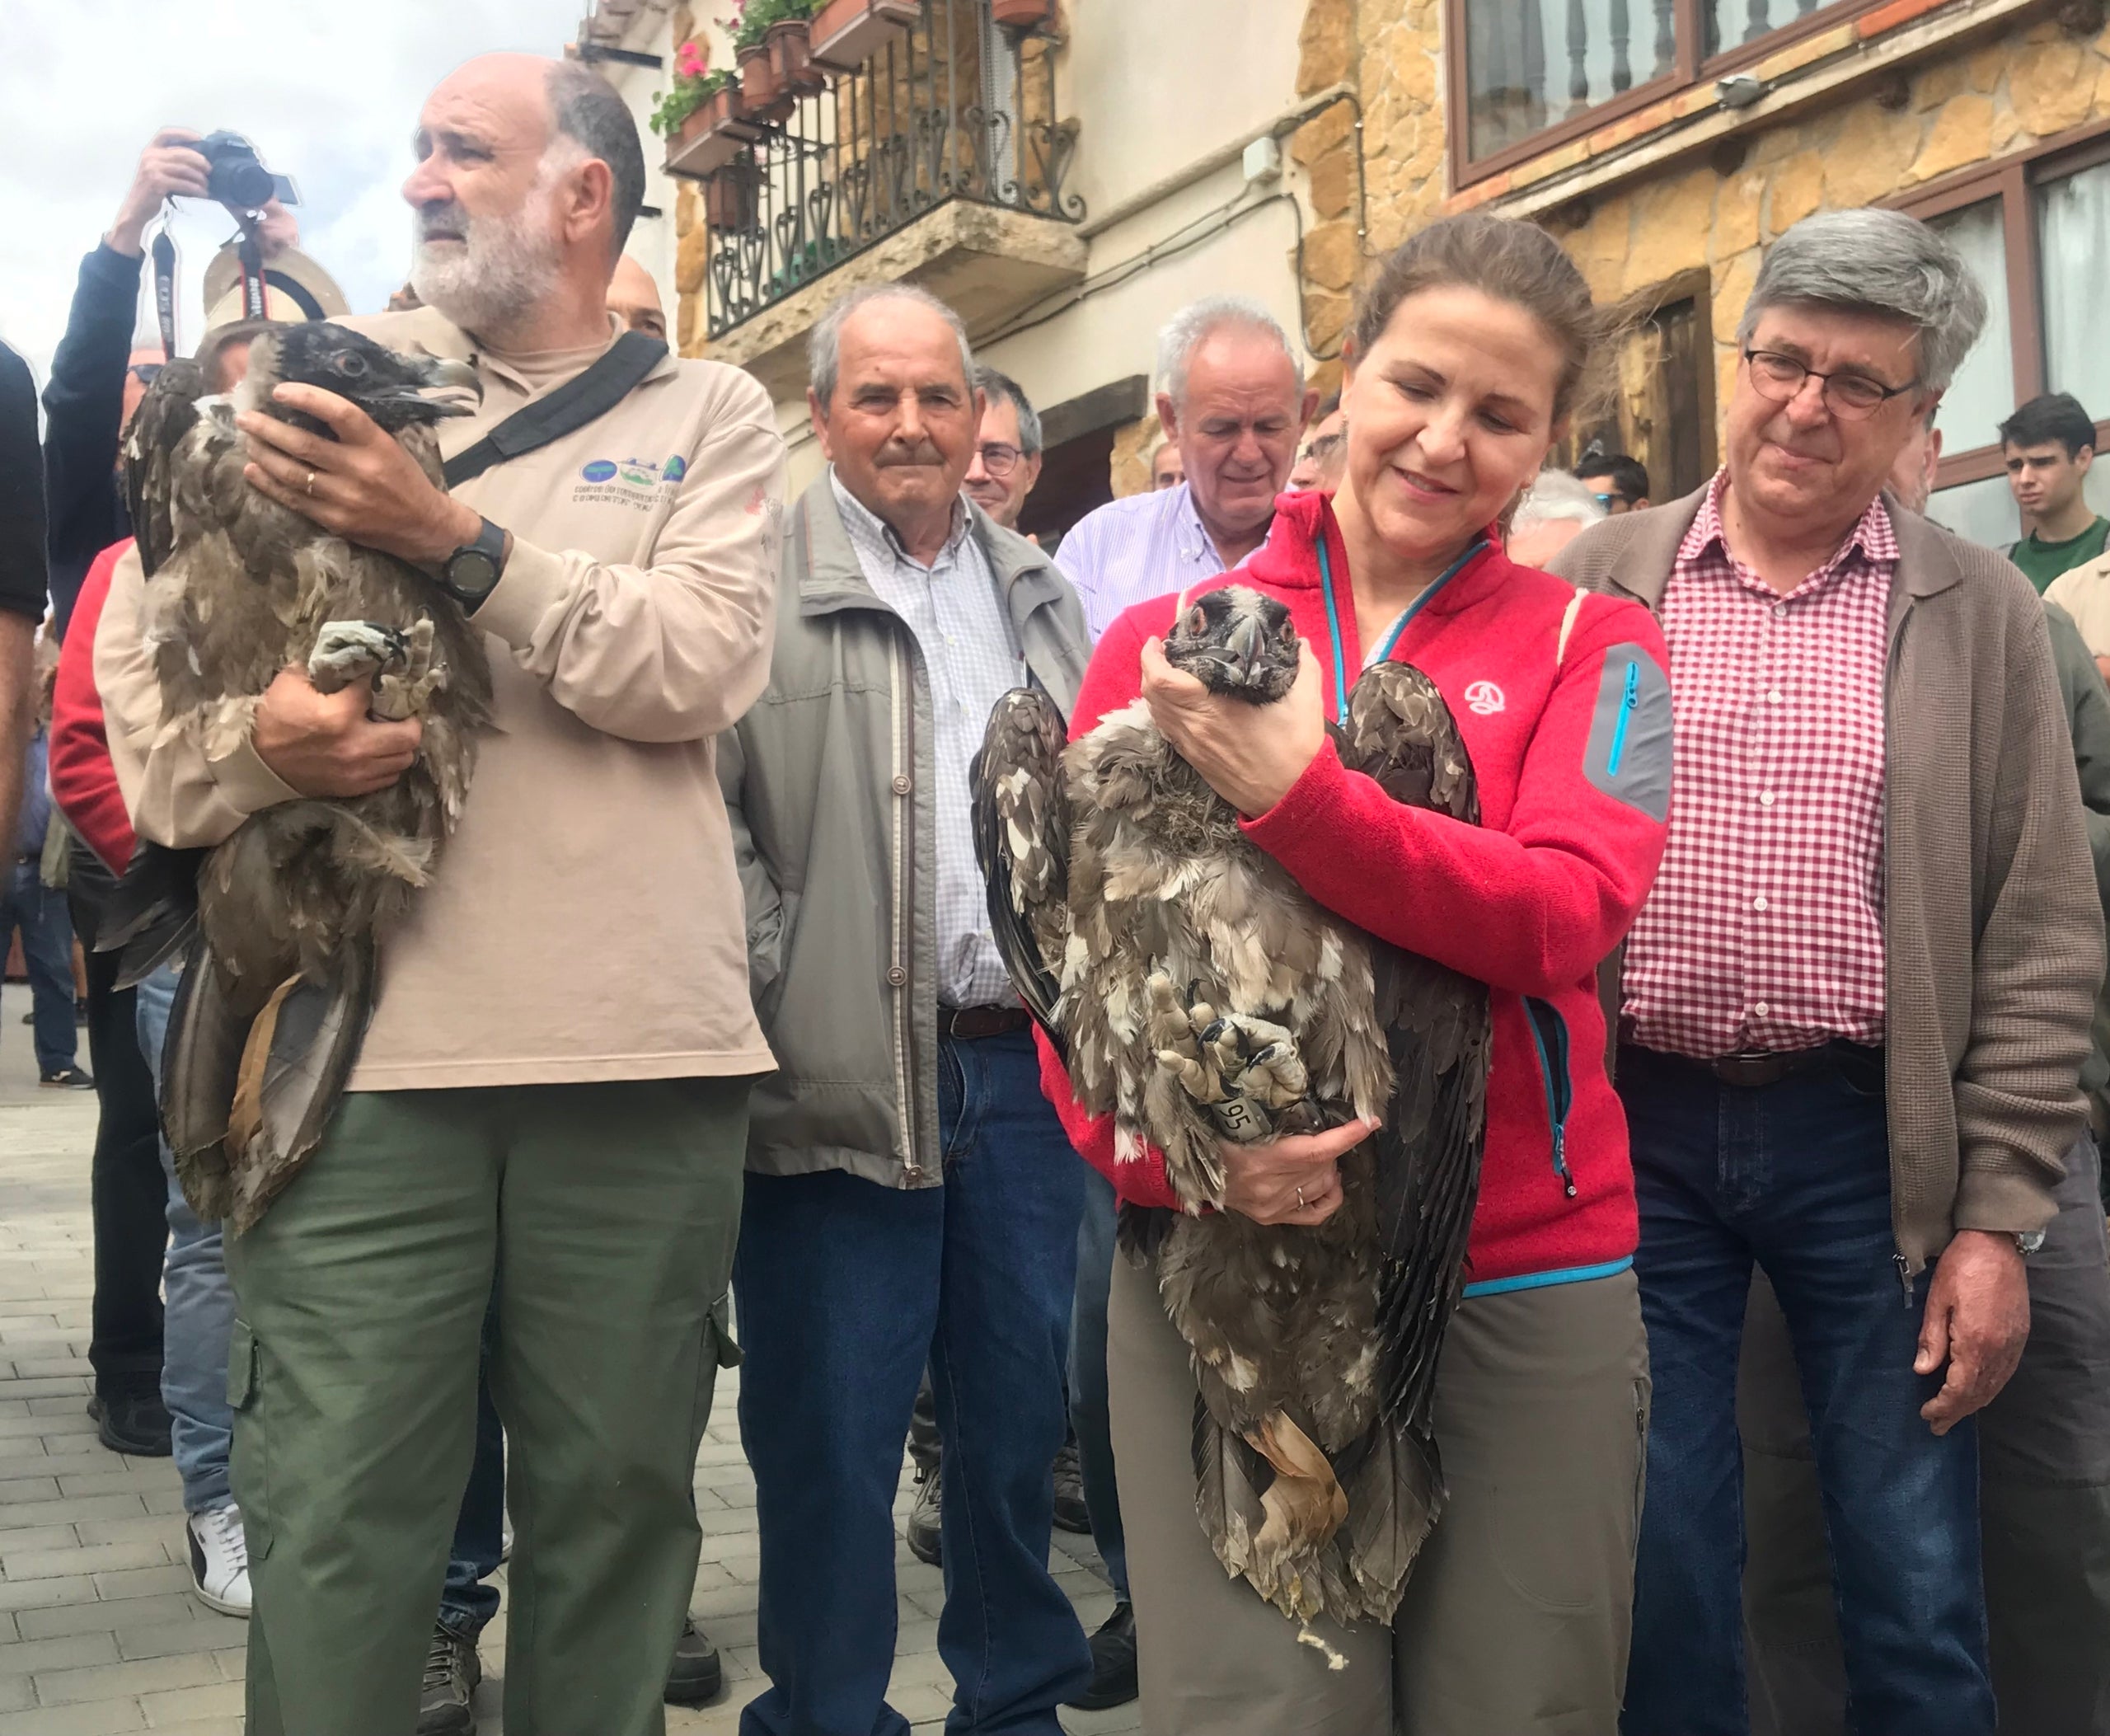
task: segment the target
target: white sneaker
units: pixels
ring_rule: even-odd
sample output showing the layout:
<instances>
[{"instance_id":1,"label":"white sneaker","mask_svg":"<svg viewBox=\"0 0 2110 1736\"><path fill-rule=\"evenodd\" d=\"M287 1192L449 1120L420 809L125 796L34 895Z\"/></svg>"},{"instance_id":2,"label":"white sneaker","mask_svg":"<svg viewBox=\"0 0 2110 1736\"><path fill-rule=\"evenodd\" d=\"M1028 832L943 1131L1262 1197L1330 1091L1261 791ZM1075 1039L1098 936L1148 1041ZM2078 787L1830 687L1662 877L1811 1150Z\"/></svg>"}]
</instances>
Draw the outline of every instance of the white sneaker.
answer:
<instances>
[{"instance_id":1,"label":"white sneaker","mask_svg":"<svg viewBox=\"0 0 2110 1736\"><path fill-rule=\"evenodd\" d=\"M188 1515L186 1523L194 1591L201 1602L222 1614L246 1618L251 1613L251 1588L244 1526L239 1507L232 1503Z\"/></svg>"}]
</instances>

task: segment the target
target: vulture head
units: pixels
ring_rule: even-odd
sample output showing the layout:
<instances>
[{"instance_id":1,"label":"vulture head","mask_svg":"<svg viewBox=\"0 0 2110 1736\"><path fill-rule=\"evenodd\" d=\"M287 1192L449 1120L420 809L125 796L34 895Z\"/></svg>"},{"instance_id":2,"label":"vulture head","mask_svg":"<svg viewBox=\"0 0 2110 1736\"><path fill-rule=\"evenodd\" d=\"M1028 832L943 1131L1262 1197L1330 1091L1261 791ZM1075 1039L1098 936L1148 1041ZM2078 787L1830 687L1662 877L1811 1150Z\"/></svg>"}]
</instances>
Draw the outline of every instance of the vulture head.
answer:
<instances>
[{"instance_id":1,"label":"vulture head","mask_svg":"<svg viewBox=\"0 0 2110 1736\"><path fill-rule=\"evenodd\" d=\"M1300 637L1285 605L1243 585L1210 590L1193 599L1162 642L1168 663L1198 678L1212 692L1257 705L1273 704L1290 692L1299 667Z\"/></svg>"},{"instance_id":2,"label":"vulture head","mask_svg":"<svg viewBox=\"0 0 2110 1736\"><path fill-rule=\"evenodd\" d=\"M311 419L274 403L270 394L275 385L290 381L328 390L352 401L389 434L450 416L474 413L469 405L422 395L429 387L467 388L481 397L473 369L459 361L398 353L333 321L305 321L266 331L252 341L246 393L254 408L324 433Z\"/></svg>"}]
</instances>

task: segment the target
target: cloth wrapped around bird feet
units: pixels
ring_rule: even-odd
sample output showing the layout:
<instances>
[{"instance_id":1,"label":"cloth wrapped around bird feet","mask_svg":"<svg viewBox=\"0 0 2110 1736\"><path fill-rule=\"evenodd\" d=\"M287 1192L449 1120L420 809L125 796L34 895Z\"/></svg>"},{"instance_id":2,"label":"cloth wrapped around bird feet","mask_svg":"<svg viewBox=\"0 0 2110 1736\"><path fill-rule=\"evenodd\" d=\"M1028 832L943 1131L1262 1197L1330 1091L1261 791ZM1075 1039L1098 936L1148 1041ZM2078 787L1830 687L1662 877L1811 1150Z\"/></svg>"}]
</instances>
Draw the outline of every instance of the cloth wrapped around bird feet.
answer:
<instances>
[{"instance_id":1,"label":"cloth wrapped around bird feet","mask_svg":"<svg viewBox=\"0 0 2110 1736\"><path fill-rule=\"evenodd\" d=\"M211 757L248 738L263 692L288 665L301 664L321 693L371 680L376 718L422 721L418 758L395 784L367 796L290 801L257 812L212 850L172 850L142 842L113 899L99 946L120 952L120 983L134 983L171 957L183 964L164 1058L162 1117L186 1196L199 1217L247 1228L289 1181L323 1134L354 1063L377 995L377 942L432 875L466 800L479 733L489 726L492 681L482 640L455 602L402 560L336 537L247 484L237 411L258 411L326 432L271 396L285 380L321 387L353 400L443 486L434 424L467 406L425 394L430 387L476 387L474 372L457 363L399 354L341 326L316 321L265 333L252 341L248 375L233 394L209 397L195 364L165 367L137 415L124 450L125 480L148 587L147 627L167 729L192 732Z\"/></svg>"},{"instance_id":2,"label":"cloth wrapped around bird feet","mask_svg":"<svg viewBox=\"0 0 2110 1736\"><path fill-rule=\"evenodd\" d=\"M1389 1622L1444 1496L1431 1411L1437 1352L1460 1297L1477 1188L1492 1030L1485 985L1384 944L1324 908L1240 831L1238 814L1168 744L1140 701L1105 716L1071 745L1046 697L1022 688L996 708L975 772L976 832L995 936L1023 998L1065 1063L1083 1109L1114 1118L1118 1143L1159 1151L1180 1209L1124 1213L1124 1240L1154 1267L1168 1316L1190 1349L1199 1392L1194 1434L1198 1513L1220 1562L1301 1626L1300 1636L1344 1663L1309 1627L1313 1617ZM1356 683L1337 736L1340 753L1394 799L1478 823L1475 775L1449 711L1431 681L1408 664L1380 662ZM1287 695L1297 670L1301 639L1282 603L1235 584L1194 598L1164 639L1165 659L1221 695L1263 706ZM1379 1128L1339 1162L1343 1204L1320 1225L1270 1227L1223 1208L1218 1136L1244 1143L1359 1119Z\"/></svg>"}]
</instances>

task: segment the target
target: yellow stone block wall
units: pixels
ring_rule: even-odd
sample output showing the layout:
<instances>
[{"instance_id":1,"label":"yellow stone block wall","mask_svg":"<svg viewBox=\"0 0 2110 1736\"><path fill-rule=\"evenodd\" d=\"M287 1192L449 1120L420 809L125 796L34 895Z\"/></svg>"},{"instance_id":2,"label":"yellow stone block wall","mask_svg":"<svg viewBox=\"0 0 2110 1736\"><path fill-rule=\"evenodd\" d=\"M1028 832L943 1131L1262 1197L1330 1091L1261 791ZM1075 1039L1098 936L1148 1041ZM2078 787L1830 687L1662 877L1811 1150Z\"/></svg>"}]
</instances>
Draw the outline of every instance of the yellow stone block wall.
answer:
<instances>
[{"instance_id":1,"label":"yellow stone block wall","mask_svg":"<svg viewBox=\"0 0 2110 1736\"><path fill-rule=\"evenodd\" d=\"M1735 368L1734 329L1765 242L1811 212L1870 204L2110 115L2110 29L2090 40L2046 18L1921 63L1881 101L1878 87L1862 87L1836 106L1748 134L1742 162L1724 176L1701 159L1671 166L1591 195L1575 221L1547 220L1602 299L1616 299L1704 265L1710 277L1720 406L1727 403ZM1379 253L1444 209L1447 195L1440 0L1308 0L1299 89L1311 93L1341 82L1357 88L1364 104L1370 251ZM1304 283L1308 341L1316 354L1333 354L1366 261L1356 254L1352 115L1344 105L1311 122L1293 138L1292 154L1306 170L1315 226L1307 236Z\"/></svg>"}]
</instances>

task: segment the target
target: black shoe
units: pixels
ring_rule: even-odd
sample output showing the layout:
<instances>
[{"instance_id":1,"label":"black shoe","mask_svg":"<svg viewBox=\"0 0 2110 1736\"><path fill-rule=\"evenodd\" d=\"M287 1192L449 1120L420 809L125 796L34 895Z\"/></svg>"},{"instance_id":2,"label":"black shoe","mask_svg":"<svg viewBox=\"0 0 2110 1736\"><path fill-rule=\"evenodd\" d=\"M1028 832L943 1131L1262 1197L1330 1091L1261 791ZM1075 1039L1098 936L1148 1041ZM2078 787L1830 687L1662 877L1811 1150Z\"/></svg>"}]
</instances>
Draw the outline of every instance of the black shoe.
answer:
<instances>
[{"instance_id":1,"label":"black shoe","mask_svg":"<svg viewBox=\"0 0 2110 1736\"><path fill-rule=\"evenodd\" d=\"M443 1625L435 1625L422 1677L416 1736L472 1736L477 1726L473 1707L474 1695L483 1677L475 1641L458 1636Z\"/></svg>"},{"instance_id":2,"label":"black shoe","mask_svg":"<svg viewBox=\"0 0 2110 1736\"><path fill-rule=\"evenodd\" d=\"M162 1457L171 1455L170 1416L157 1391L141 1390L97 1395L88 1401L87 1414L96 1421L98 1438L110 1451L130 1457Z\"/></svg>"},{"instance_id":3,"label":"black shoe","mask_svg":"<svg viewBox=\"0 0 2110 1736\"><path fill-rule=\"evenodd\" d=\"M1110 1617L1090 1639L1094 1677L1085 1693L1065 1703L1074 1709L1094 1711L1108 1710L1132 1702L1138 1697L1136 1632L1132 1605L1125 1601L1118 1604Z\"/></svg>"},{"instance_id":4,"label":"black shoe","mask_svg":"<svg viewBox=\"0 0 2110 1736\"><path fill-rule=\"evenodd\" d=\"M917 1494L904 1528L908 1548L917 1559L935 1568L942 1565L940 1480L937 1469L917 1474Z\"/></svg>"},{"instance_id":5,"label":"black shoe","mask_svg":"<svg viewBox=\"0 0 2110 1736\"><path fill-rule=\"evenodd\" d=\"M44 1087L87 1090L94 1089L95 1081L89 1073L76 1065L41 1073L40 1083Z\"/></svg>"},{"instance_id":6,"label":"black shoe","mask_svg":"<svg viewBox=\"0 0 2110 1736\"><path fill-rule=\"evenodd\" d=\"M723 1681L722 1666L716 1649L692 1619L685 1621L663 1697L668 1704L687 1706L702 1706L719 1694Z\"/></svg>"},{"instance_id":7,"label":"black shoe","mask_svg":"<svg viewBox=\"0 0 2110 1736\"><path fill-rule=\"evenodd\" d=\"M1053 1523L1059 1528L1075 1534L1087 1535L1090 1532L1090 1514L1085 1499L1078 1448L1074 1442L1066 1442L1053 1461Z\"/></svg>"}]
</instances>

